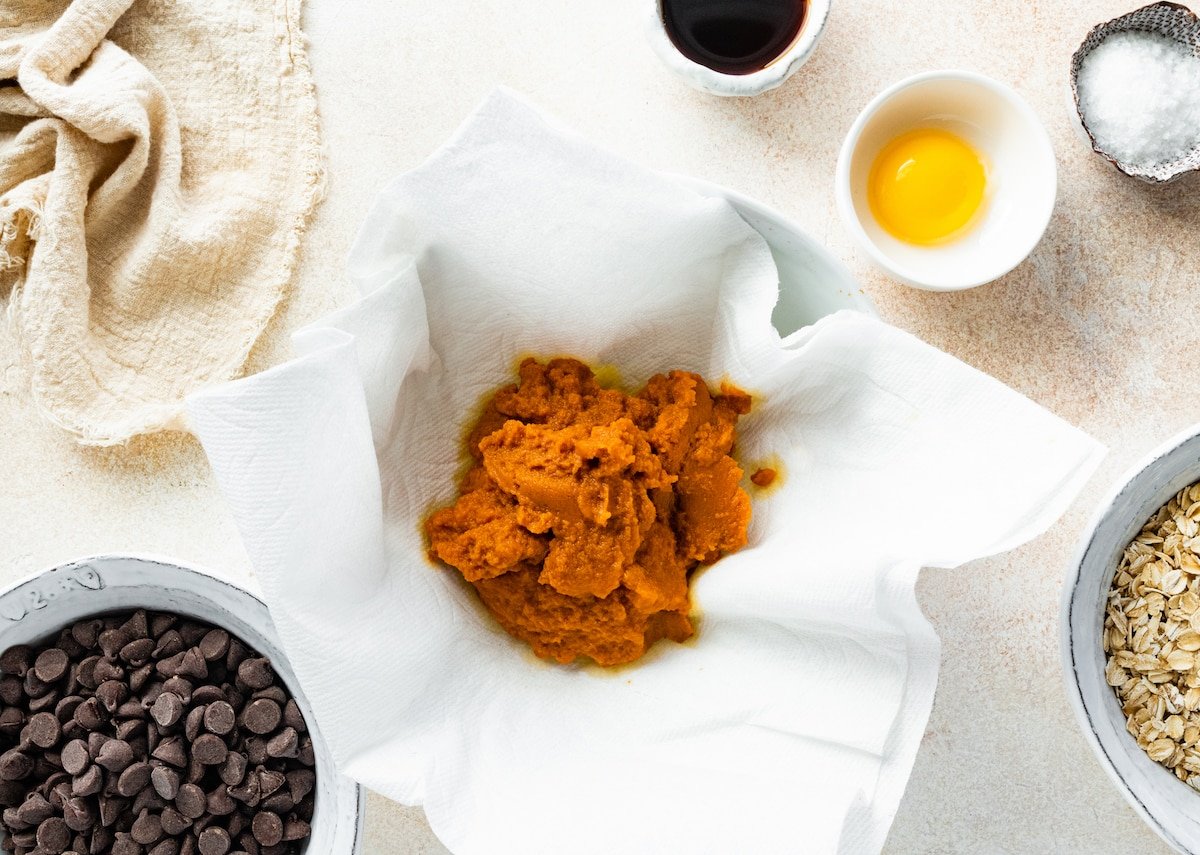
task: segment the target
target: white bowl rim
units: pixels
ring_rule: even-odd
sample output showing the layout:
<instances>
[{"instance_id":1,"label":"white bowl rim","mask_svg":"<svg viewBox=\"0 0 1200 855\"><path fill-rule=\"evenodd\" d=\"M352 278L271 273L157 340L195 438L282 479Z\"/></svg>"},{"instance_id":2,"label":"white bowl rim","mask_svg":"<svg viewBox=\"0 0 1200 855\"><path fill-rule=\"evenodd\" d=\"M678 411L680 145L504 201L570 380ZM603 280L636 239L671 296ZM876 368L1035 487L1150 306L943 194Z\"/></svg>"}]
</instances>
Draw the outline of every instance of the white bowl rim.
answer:
<instances>
[{"instance_id":1,"label":"white bowl rim","mask_svg":"<svg viewBox=\"0 0 1200 855\"><path fill-rule=\"evenodd\" d=\"M253 591L204 566L183 562L177 559L153 553L101 552L46 566L0 588L0 598L49 574L96 562L124 561L161 565L189 574L202 577L208 581L224 586L249 599L264 609L269 617L270 607ZM364 786L342 775L342 786L353 785L355 792L354 838L350 850L351 854L360 852L364 837L366 791Z\"/></svg>"},{"instance_id":2,"label":"white bowl rim","mask_svg":"<svg viewBox=\"0 0 1200 855\"><path fill-rule=\"evenodd\" d=\"M1039 244L1050 222L1057 203L1057 185L1058 167L1052 141L1045 126L1028 102L1010 86L980 73L961 69L946 69L923 72L903 79L883 90L864 107L850 128L840 150L835 175L835 195L839 213L847 230L878 266L905 284L924 290L940 292L953 292L966 290L986 284L1007 275L1027 258ZM1040 219L1034 240L1017 255L1010 265L1001 270L969 281L965 284L952 286L928 283L912 271L896 264L879 249L866 233L852 200L850 189L850 162L866 125L882 106L902 91L935 80L960 81L982 86L1009 102L1035 131L1040 146L1048 156L1048 161L1055 181L1049 204Z\"/></svg>"},{"instance_id":3,"label":"white bowl rim","mask_svg":"<svg viewBox=\"0 0 1200 855\"><path fill-rule=\"evenodd\" d=\"M1060 594L1059 635L1061 670L1067 696L1080 730L1106 774L1127 802L1150 828L1165 842L1181 855L1197 855L1180 843L1150 812L1125 780L1101 743L1084 703L1076 670L1071 620L1074 596L1079 584L1084 561L1101 525L1112 511L1120 498L1153 464L1200 434L1200 424L1194 424L1176 434L1156 447L1127 469L1105 494L1090 518L1074 554Z\"/></svg>"}]
</instances>

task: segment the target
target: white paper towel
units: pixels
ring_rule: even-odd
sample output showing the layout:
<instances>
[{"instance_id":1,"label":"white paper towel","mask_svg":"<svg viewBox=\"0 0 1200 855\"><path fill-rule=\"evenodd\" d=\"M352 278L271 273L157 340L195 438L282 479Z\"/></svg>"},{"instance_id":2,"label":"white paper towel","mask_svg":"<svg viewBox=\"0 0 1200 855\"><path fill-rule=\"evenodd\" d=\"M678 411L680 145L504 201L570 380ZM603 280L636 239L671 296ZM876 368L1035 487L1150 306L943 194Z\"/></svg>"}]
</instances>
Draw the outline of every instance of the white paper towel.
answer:
<instances>
[{"instance_id":1,"label":"white paper towel","mask_svg":"<svg viewBox=\"0 0 1200 855\"><path fill-rule=\"evenodd\" d=\"M459 855L660 855L664 853L869 853L880 849L907 779L932 701L938 661L937 639L916 606L913 586L920 566L950 567L1012 547L1042 532L1063 512L1103 455L1096 443L1009 389L896 329L855 313L841 313L781 341L769 322L778 287L769 249L724 201L705 198L551 127L523 102L498 92L428 162L392 183L375 203L352 254L351 271L364 294L357 303L295 336L299 357L284 366L196 395L188 410L234 513L289 656L344 772L399 802L424 805L434 831ZM512 380L516 359L524 354L567 355L619 367L631 385L673 367L729 379L762 399L738 429L741 459L782 458L783 487L754 502L749 546L697 576L692 595L701 617L694 644L659 643L638 665L614 671L540 663L497 626L454 572L429 564L419 524L430 508L454 497L462 430L484 394Z\"/></svg>"}]
</instances>

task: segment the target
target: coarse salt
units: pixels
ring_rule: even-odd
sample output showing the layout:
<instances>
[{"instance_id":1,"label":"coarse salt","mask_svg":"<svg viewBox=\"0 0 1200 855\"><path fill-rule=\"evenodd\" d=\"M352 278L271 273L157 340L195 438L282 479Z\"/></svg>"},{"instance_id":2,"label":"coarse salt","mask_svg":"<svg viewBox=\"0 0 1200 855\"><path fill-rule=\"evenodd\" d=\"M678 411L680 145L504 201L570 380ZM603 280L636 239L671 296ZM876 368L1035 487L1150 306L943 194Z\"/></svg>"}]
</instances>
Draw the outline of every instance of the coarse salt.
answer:
<instances>
[{"instance_id":1,"label":"coarse salt","mask_svg":"<svg viewBox=\"0 0 1200 855\"><path fill-rule=\"evenodd\" d=\"M1178 160L1200 145L1200 60L1189 47L1162 34L1144 31L1127 31L1111 35L1092 50L1083 61L1077 79L1080 111L1085 124L1101 149L1125 165L1145 170Z\"/></svg>"}]
</instances>

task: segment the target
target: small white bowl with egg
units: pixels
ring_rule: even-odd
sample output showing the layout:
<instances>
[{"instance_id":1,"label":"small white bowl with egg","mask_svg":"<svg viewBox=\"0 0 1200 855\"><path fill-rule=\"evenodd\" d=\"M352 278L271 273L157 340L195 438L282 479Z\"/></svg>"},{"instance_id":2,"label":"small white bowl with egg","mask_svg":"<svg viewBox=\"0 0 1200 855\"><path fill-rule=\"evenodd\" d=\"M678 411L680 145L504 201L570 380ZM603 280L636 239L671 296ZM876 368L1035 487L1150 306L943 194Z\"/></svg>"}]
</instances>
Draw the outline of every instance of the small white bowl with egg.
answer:
<instances>
[{"instance_id":1,"label":"small white bowl with egg","mask_svg":"<svg viewBox=\"0 0 1200 855\"><path fill-rule=\"evenodd\" d=\"M1004 276L1024 260L1040 242L1054 209L1057 191L1057 169L1053 148L1046 130L1030 106L1007 85L968 71L935 71L908 78L883 91L861 113L849 131L838 159L835 189L839 213L847 230L877 265L894 278L912 286L933 291L957 291L979 286Z\"/></svg>"}]
</instances>

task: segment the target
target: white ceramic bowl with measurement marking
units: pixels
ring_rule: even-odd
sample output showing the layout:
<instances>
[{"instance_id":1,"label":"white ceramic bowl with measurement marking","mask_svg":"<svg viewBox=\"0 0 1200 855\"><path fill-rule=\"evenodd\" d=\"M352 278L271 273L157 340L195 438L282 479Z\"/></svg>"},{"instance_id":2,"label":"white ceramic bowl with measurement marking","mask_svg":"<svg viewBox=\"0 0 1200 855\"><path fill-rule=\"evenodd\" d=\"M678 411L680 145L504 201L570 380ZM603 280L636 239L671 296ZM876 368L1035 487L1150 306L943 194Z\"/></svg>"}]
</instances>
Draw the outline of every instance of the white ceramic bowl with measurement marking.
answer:
<instances>
[{"instance_id":1,"label":"white ceramic bowl with measurement marking","mask_svg":"<svg viewBox=\"0 0 1200 855\"><path fill-rule=\"evenodd\" d=\"M159 559L117 555L83 559L46 570L0 592L0 652L16 644L30 644L44 641L68 624L90 615L141 608L180 613L220 626L266 657L302 709L317 759L316 800L311 836L304 850L312 855L353 855L361 850L364 790L337 772L310 707L285 656L265 604L249 592L206 571Z\"/></svg>"}]
</instances>

